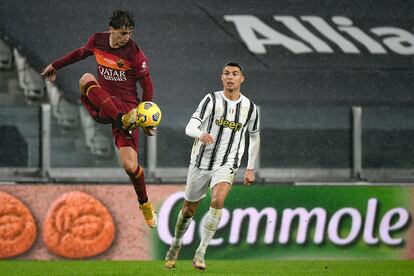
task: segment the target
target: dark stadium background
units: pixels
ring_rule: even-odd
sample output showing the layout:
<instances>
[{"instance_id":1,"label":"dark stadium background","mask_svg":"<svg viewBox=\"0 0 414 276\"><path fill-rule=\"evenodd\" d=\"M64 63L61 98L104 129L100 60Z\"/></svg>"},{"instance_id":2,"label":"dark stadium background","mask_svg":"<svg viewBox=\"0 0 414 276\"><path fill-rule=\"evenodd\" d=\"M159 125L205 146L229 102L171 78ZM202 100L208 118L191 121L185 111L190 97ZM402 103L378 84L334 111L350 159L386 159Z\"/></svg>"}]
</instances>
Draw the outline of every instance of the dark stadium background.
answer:
<instances>
[{"instance_id":1,"label":"dark stadium background","mask_svg":"<svg viewBox=\"0 0 414 276\"><path fill-rule=\"evenodd\" d=\"M127 9L134 12L137 24L134 37L149 58L152 77L155 85L155 98L165 113L158 137L157 167L185 168L188 163L191 140L184 135L184 128L191 114L202 97L207 93L221 89L220 72L223 65L230 60L238 61L246 67L246 81L241 90L261 107L262 135L261 168L267 169L268 179L334 180L345 181L353 179L352 107L362 107L362 173L357 175L357 180L388 181L409 181L412 177L414 154L412 142L413 136L414 74L414 55L403 55L393 52L382 43L382 39L370 32L371 27L390 26L412 32L413 5L412 1L218 1L94 1L39 1L5 0L0 3L0 34L10 47L18 49L38 72L48 64L69 51L84 44L91 33L107 30L107 21L113 9ZM299 19L303 15L317 15L335 27L330 21L332 16L338 15L350 18L354 24L387 49L387 54L373 54L355 40L343 33L359 50L360 54L347 54L311 27L302 22L308 29L334 49L334 53L326 54L322 53L294 54L282 46L267 45L265 54L253 54L244 44L233 23L225 20L224 15L252 14L274 29L293 38L300 39L272 17L276 15L289 15ZM58 142L63 137L78 140L81 133L71 130L63 130L53 120L51 168L77 167L117 167L116 158L113 154L107 159L86 157L75 151L71 158L61 158L74 146L69 142ZM65 99L72 104L78 105L78 79L85 72L96 72L92 57L58 71L57 86ZM38 153L31 153L26 159L33 158L20 166L40 166ZM143 143L140 148L143 165L147 162L147 153ZM293 170L285 177L276 170ZM5 110L1 118L9 118Z\"/></svg>"}]
</instances>

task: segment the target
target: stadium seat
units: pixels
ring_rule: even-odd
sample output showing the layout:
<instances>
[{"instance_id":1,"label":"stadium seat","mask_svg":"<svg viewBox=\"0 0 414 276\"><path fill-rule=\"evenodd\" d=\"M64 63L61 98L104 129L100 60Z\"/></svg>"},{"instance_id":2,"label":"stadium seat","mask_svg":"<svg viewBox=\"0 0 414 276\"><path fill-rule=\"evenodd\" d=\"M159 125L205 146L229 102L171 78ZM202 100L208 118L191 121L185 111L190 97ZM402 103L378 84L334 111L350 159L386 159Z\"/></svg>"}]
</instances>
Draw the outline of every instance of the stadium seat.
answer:
<instances>
[{"instance_id":1,"label":"stadium seat","mask_svg":"<svg viewBox=\"0 0 414 276\"><path fill-rule=\"evenodd\" d=\"M66 128L74 128L77 126L78 118L78 111L77 106L68 102L62 95L54 84L50 82L46 82L46 89L52 108L52 116L57 119L59 125Z\"/></svg>"},{"instance_id":2,"label":"stadium seat","mask_svg":"<svg viewBox=\"0 0 414 276\"><path fill-rule=\"evenodd\" d=\"M27 88L26 87L26 84L24 80L24 75L23 71L25 70L26 62L26 58L21 55L17 49L14 49L13 52L14 57L17 71L18 75L19 86L23 89Z\"/></svg>"},{"instance_id":3,"label":"stadium seat","mask_svg":"<svg viewBox=\"0 0 414 276\"><path fill-rule=\"evenodd\" d=\"M90 151L93 156L100 158L110 158L112 151L112 143L111 139L104 135L104 132L90 116L86 110L82 107L80 107L80 119L84 133L85 137L85 142Z\"/></svg>"},{"instance_id":4,"label":"stadium seat","mask_svg":"<svg viewBox=\"0 0 414 276\"><path fill-rule=\"evenodd\" d=\"M29 147L27 142L25 138L16 126L4 125L0 125L0 167L27 167L29 164ZM9 146L13 144L13 147Z\"/></svg>"},{"instance_id":5,"label":"stadium seat","mask_svg":"<svg viewBox=\"0 0 414 276\"><path fill-rule=\"evenodd\" d=\"M16 64L18 75L19 83L20 87L24 90L25 99L30 102L42 100L45 95L45 82L38 72L31 67L27 62L27 58L21 55L17 49L14 49L13 52Z\"/></svg>"},{"instance_id":6,"label":"stadium seat","mask_svg":"<svg viewBox=\"0 0 414 276\"><path fill-rule=\"evenodd\" d=\"M12 61L13 57L12 52L10 48L4 41L0 39L0 69L10 69L12 66Z\"/></svg>"}]
</instances>

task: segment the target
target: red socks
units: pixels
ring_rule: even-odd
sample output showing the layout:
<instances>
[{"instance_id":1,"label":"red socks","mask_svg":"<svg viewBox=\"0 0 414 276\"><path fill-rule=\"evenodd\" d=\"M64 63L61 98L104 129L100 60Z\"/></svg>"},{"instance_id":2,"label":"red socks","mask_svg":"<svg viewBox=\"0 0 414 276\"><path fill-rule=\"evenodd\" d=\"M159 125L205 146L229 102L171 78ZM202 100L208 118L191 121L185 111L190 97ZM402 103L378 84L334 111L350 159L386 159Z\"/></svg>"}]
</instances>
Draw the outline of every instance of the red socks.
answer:
<instances>
[{"instance_id":1,"label":"red socks","mask_svg":"<svg viewBox=\"0 0 414 276\"><path fill-rule=\"evenodd\" d=\"M115 121L118 120L118 117L121 112L119 110L116 106L109 94L103 89L94 81L87 82L84 88L85 89L87 98L96 106L106 114L112 119Z\"/></svg>"},{"instance_id":2,"label":"red socks","mask_svg":"<svg viewBox=\"0 0 414 276\"><path fill-rule=\"evenodd\" d=\"M146 203L148 201L148 197L146 191L146 186L144 172L141 166L139 164L137 169L133 174L129 174L129 176L131 180L138 198L139 203L142 204Z\"/></svg>"}]
</instances>

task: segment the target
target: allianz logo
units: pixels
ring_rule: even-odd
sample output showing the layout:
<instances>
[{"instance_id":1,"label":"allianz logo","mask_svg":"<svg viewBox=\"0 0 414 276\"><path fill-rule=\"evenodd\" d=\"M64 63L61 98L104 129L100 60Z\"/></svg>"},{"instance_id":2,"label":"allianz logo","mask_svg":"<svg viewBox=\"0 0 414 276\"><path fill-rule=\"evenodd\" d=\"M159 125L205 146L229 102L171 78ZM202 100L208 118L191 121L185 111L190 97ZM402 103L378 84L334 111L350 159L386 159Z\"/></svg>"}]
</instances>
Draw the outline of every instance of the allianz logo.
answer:
<instances>
[{"instance_id":1,"label":"allianz logo","mask_svg":"<svg viewBox=\"0 0 414 276\"><path fill-rule=\"evenodd\" d=\"M285 15L276 15L272 18L281 24L277 24L270 26L254 15L224 15L224 20L233 23L241 38L252 53L259 54L266 54L268 46L278 46L283 47L295 54L318 53L327 54L336 52L338 48L344 53L349 54L361 54L361 48L365 48L370 54L383 55L391 52L400 55L414 55L414 33L401 28L390 26L385 26L375 27L364 30L354 25L350 18L343 16L332 16L329 22L318 16L301 16L297 17ZM283 29L285 33L288 28L289 34L283 33ZM335 49L330 45L336 45ZM280 25L280 29L275 28Z\"/></svg>"}]
</instances>

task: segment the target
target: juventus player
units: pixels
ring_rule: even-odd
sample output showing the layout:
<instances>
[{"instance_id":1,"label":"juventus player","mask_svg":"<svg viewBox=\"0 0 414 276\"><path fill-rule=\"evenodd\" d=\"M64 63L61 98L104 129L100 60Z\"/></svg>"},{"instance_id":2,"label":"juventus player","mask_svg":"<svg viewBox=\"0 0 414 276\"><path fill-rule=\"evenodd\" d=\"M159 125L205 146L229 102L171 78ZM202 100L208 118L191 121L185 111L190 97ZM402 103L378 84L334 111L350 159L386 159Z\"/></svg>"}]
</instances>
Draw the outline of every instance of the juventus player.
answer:
<instances>
[{"instance_id":1,"label":"juventus player","mask_svg":"<svg viewBox=\"0 0 414 276\"><path fill-rule=\"evenodd\" d=\"M223 69L221 77L224 87L223 91L214 92L206 95L191 118L186 128L186 134L195 139L191 155L191 160L187 177L184 205L179 214L176 222L174 239L166 255L165 267L170 269L175 267L184 234L189 226L201 199L205 197L207 190L211 188L211 203L202 232L201 242L196 251L193 261L193 265L196 269L205 270L206 267L204 257L207 247L215 233L220 220L224 202L231 188L245 148L245 131L250 133L247 169L244 176L244 185L251 185L255 179L254 168L255 161L259 151L260 141L259 126L260 126L258 110L255 104L246 97L240 93L240 87L244 79L243 67L239 63L229 62Z\"/></svg>"}]
</instances>

